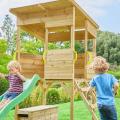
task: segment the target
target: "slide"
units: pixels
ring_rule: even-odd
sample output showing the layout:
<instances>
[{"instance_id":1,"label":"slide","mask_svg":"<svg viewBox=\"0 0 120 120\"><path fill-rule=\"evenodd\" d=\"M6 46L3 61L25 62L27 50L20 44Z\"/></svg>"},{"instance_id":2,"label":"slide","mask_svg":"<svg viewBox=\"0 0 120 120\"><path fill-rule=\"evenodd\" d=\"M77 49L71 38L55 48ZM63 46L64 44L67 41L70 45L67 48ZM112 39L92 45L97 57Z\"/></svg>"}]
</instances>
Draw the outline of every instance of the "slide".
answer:
<instances>
[{"instance_id":1,"label":"slide","mask_svg":"<svg viewBox=\"0 0 120 120\"><path fill-rule=\"evenodd\" d=\"M11 109L12 109L17 105L23 101L23 100L29 96L33 89L36 85L38 81L39 79L40 81L40 77L38 75L34 75L31 79L27 80L24 84L24 88L23 86L24 89L22 93L8 103L4 108L0 110L0 120L5 120L5 118ZM0 102L2 99L4 94L0 96Z\"/></svg>"}]
</instances>

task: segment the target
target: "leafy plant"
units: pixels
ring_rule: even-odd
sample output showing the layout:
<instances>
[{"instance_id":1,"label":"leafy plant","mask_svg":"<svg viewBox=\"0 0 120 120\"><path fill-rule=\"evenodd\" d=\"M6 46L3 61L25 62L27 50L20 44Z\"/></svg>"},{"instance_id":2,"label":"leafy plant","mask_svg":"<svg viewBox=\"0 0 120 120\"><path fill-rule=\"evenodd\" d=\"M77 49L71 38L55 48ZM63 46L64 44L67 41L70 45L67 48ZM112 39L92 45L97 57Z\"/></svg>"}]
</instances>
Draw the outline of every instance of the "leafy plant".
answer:
<instances>
[{"instance_id":1,"label":"leafy plant","mask_svg":"<svg viewBox=\"0 0 120 120\"><path fill-rule=\"evenodd\" d=\"M47 94L47 104L58 104L60 101L60 96L56 88L53 88L49 89L49 90Z\"/></svg>"}]
</instances>

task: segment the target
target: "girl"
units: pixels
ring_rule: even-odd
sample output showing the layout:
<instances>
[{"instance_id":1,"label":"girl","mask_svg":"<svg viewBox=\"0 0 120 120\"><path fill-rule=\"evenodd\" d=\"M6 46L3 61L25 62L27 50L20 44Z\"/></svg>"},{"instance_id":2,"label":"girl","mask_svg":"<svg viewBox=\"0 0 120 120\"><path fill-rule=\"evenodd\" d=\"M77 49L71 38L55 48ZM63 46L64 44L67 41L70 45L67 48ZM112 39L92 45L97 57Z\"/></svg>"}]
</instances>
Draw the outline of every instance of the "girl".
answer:
<instances>
[{"instance_id":1,"label":"girl","mask_svg":"<svg viewBox=\"0 0 120 120\"><path fill-rule=\"evenodd\" d=\"M20 94L23 90L23 81L27 80L26 79L25 77L20 74L21 70L21 66L19 62L15 61L10 61L7 66L7 68L9 72L9 74L7 75L3 75L5 74L0 73L0 78L7 79L9 82L9 88L7 92L4 96L2 101L0 103L0 109L1 109L14 98Z\"/></svg>"},{"instance_id":2,"label":"girl","mask_svg":"<svg viewBox=\"0 0 120 120\"><path fill-rule=\"evenodd\" d=\"M93 63L92 66L92 67L96 74L90 82L90 92L95 86L97 96L97 100L98 108L100 115L101 120L117 120L117 114L115 106L114 95L114 93L118 93L117 92L119 85L117 80L113 75L105 73L108 71L109 67L109 65L103 57L98 56L98 57L95 58Z\"/></svg>"}]
</instances>

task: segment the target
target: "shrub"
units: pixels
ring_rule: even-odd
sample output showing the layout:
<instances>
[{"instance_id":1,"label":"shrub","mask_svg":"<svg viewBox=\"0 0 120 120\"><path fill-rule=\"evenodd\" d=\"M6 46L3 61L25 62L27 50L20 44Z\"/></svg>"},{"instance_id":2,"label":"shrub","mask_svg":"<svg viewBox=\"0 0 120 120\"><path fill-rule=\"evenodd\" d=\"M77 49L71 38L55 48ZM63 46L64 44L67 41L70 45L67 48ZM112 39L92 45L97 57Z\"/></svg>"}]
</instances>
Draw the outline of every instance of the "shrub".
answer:
<instances>
[{"instance_id":1,"label":"shrub","mask_svg":"<svg viewBox=\"0 0 120 120\"><path fill-rule=\"evenodd\" d=\"M74 100L75 98L75 101L81 100L82 99L79 92L78 91L75 95Z\"/></svg>"},{"instance_id":2,"label":"shrub","mask_svg":"<svg viewBox=\"0 0 120 120\"><path fill-rule=\"evenodd\" d=\"M58 88L58 90L60 97L60 101L63 102L69 102L70 100L70 96L65 90L63 87L59 87L61 88Z\"/></svg>"},{"instance_id":3,"label":"shrub","mask_svg":"<svg viewBox=\"0 0 120 120\"><path fill-rule=\"evenodd\" d=\"M113 75L118 79L120 79L120 70L115 70L113 71L109 71L107 72Z\"/></svg>"},{"instance_id":4,"label":"shrub","mask_svg":"<svg viewBox=\"0 0 120 120\"><path fill-rule=\"evenodd\" d=\"M60 96L57 89L56 88L52 88L48 90L47 97L47 104L58 104L60 101Z\"/></svg>"},{"instance_id":5,"label":"shrub","mask_svg":"<svg viewBox=\"0 0 120 120\"><path fill-rule=\"evenodd\" d=\"M29 96L20 104L20 108L22 108L34 106L41 105L42 103L42 92L40 86L37 86Z\"/></svg>"},{"instance_id":6,"label":"shrub","mask_svg":"<svg viewBox=\"0 0 120 120\"><path fill-rule=\"evenodd\" d=\"M7 80L0 79L0 95L1 95L8 89L8 85L9 85Z\"/></svg>"},{"instance_id":7,"label":"shrub","mask_svg":"<svg viewBox=\"0 0 120 120\"><path fill-rule=\"evenodd\" d=\"M5 74L8 73L7 68L6 67L8 63L12 58L12 57L2 53L0 53L0 72L5 73ZM0 80L0 95L4 93L8 88L8 81L1 79Z\"/></svg>"}]
</instances>

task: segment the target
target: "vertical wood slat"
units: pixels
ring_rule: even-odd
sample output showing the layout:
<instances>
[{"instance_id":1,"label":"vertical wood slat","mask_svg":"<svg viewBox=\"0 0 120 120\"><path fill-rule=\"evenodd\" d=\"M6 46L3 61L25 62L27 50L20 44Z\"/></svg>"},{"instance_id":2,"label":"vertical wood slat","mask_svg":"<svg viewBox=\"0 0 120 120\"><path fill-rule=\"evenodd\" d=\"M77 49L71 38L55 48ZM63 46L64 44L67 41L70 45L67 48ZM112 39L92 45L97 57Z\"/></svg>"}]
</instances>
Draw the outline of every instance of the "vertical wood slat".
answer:
<instances>
[{"instance_id":1,"label":"vertical wood slat","mask_svg":"<svg viewBox=\"0 0 120 120\"><path fill-rule=\"evenodd\" d=\"M71 112L70 110L71 115L70 116L70 120L74 120L74 78L75 74L74 70L75 72L74 67L74 62L73 64L73 75L72 86L71 90L72 88L71 93L72 91L71 96L71 108L70 106L71 110L70 108ZM75 39L75 7L73 7L73 25L71 27L71 47L74 53Z\"/></svg>"},{"instance_id":2,"label":"vertical wood slat","mask_svg":"<svg viewBox=\"0 0 120 120\"><path fill-rule=\"evenodd\" d=\"M17 34L16 47L16 55L18 56L14 56L18 58L15 58L16 60L20 62L20 51L21 47L20 34L20 28L21 27L17 26ZM17 112L19 108L19 106L18 104L15 108L15 117L14 115L15 120L18 120Z\"/></svg>"},{"instance_id":3,"label":"vertical wood slat","mask_svg":"<svg viewBox=\"0 0 120 120\"><path fill-rule=\"evenodd\" d=\"M15 120L19 120L17 113L19 109L19 105L18 104L15 108L15 117L14 115Z\"/></svg>"},{"instance_id":4,"label":"vertical wood slat","mask_svg":"<svg viewBox=\"0 0 120 120\"><path fill-rule=\"evenodd\" d=\"M19 62L20 60L20 51L21 47L20 34L20 28L21 27L17 26L17 35L16 46L16 50L17 58L16 58Z\"/></svg>"},{"instance_id":5,"label":"vertical wood slat","mask_svg":"<svg viewBox=\"0 0 120 120\"><path fill-rule=\"evenodd\" d=\"M46 52L45 59L47 59L47 55L48 47L48 36L49 36L48 32L48 28L45 28L45 39L44 48L44 52ZM47 92L46 85L46 80L44 80L43 85L44 86L43 93L43 99L42 97L43 101L43 105L46 105L46 96ZM44 75L45 77L46 66L45 68L46 64L45 62L44 68L45 72L44 70Z\"/></svg>"},{"instance_id":6,"label":"vertical wood slat","mask_svg":"<svg viewBox=\"0 0 120 120\"><path fill-rule=\"evenodd\" d=\"M45 54L46 53L44 57L46 58L44 59L47 59L47 55L48 47L48 28L45 28L45 36L44 49ZM45 69L46 67L44 67L45 72L47 70ZM44 75L45 77L45 73L44 71ZM46 66L46 62L45 65ZM45 62L45 61L44 60L44 62Z\"/></svg>"},{"instance_id":7,"label":"vertical wood slat","mask_svg":"<svg viewBox=\"0 0 120 120\"><path fill-rule=\"evenodd\" d=\"M84 40L85 44L84 43L85 47L85 63L84 67L85 65L84 74L84 75L87 80L87 62L88 58L87 60L87 54L88 46L87 45L88 41L88 37L87 24L87 19L85 22L85 42Z\"/></svg>"},{"instance_id":8,"label":"vertical wood slat","mask_svg":"<svg viewBox=\"0 0 120 120\"><path fill-rule=\"evenodd\" d=\"M93 48L94 58L96 55L96 37L93 41Z\"/></svg>"},{"instance_id":9,"label":"vertical wood slat","mask_svg":"<svg viewBox=\"0 0 120 120\"><path fill-rule=\"evenodd\" d=\"M48 51L48 28L45 28L45 45L44 48L45 46L45 51Z\"/></svg>"}]
</instances>

